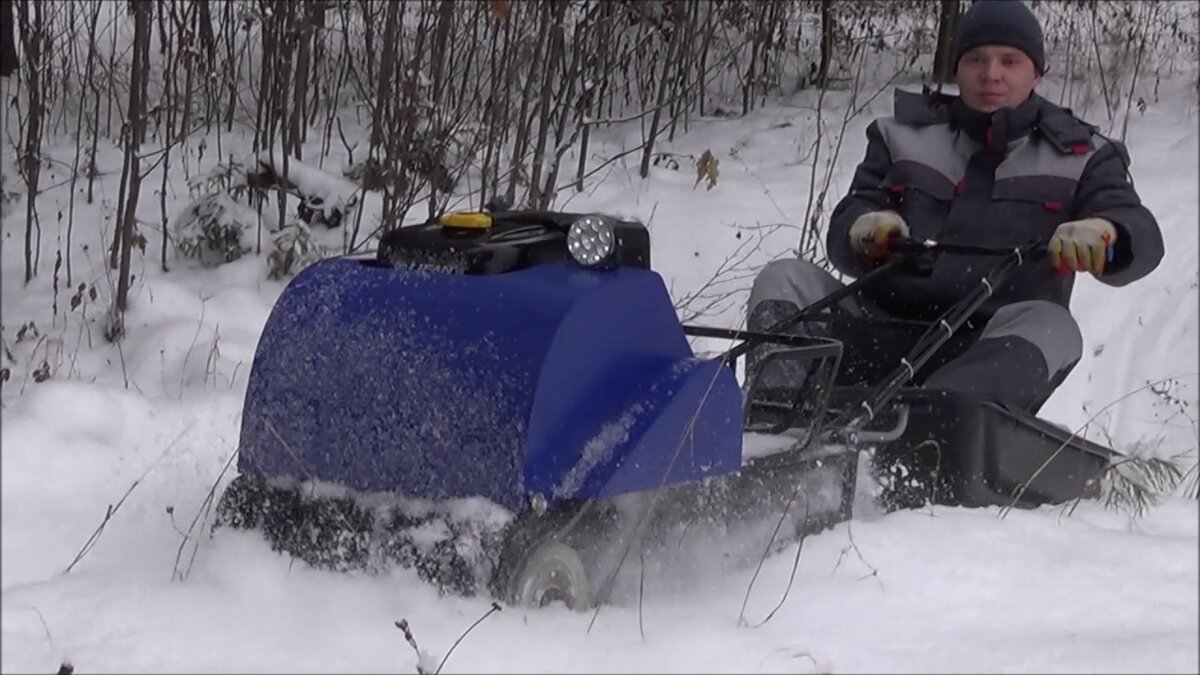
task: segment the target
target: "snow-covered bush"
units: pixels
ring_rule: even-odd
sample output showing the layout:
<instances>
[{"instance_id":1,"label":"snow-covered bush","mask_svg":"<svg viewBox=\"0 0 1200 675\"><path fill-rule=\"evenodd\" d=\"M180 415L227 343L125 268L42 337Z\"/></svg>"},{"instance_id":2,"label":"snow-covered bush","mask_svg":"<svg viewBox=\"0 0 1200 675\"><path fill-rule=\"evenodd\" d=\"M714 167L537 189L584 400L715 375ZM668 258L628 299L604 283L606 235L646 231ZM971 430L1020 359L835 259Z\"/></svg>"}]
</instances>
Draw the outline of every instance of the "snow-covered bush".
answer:
<instances>
[{"instance_id":1,"label":"snow-covered bush","mask_svg":"<svg viewBox=\"0 0 1200 675\"><path fill-rule=\"evenodd\" d=\"M358 205L357 187L343 179L293 159L289 163L286 178L281 174L281 159L270 152L230 159L190 185L193 191L208 191L188 205L177 221L176 246L182 255L200 259L205 265L217 265L235 260L251 250L250 241L260 217L254 206L265 202L273 192L282 191L287 197L299 200L296 211L282 227L277 227L273 209L262 209L263 228L272 233L273 247L268 256L268 276L274 280L290 275L325 255L326 249L313 238L311 226L322 225L332 229L341 225L347 213Z\"/></svg>"},{"instance_id":2,"label":"snow-covered bush","mask_svg":"<svg viewBox=\"0 0 1200 675\"><path fill-rule=\"evenodd\" d=\"M175 237L175 247L182 256L197 259L204 265L215 266L236 260L252 249L246 244L257 221L256 211L236 201L224 189L201 196L190 203L176 220Z\"/></svg>"},{"instance_id":3,"label":"snow-covered bush","mask_svg":"<svg viewBox=\"0 0 1200 675\"><path fill-rule=\"evenodd\" d=\"M242 160L241 166L246 184L254 191L281 190L298 199L297 216L307 225L324 225L332 229L340 226L350 212L357 207L359 199L358 187L342 178L292 158L288 158L285 172L283 158L277 153L264 153Z\"/></svg>"},{"instance_id":4,"label":"snow-covered bush","mask_svg":"<svg viewBox=\"0 0 1200 675\"><path fill-rule=\"evenodd\" d=\"M268 277L274 281L293 274L325 256L326 250L313 236L311 229L304 222L292 221L273 235L273 250L268 255Z\"/></svg>"}]
</instances>

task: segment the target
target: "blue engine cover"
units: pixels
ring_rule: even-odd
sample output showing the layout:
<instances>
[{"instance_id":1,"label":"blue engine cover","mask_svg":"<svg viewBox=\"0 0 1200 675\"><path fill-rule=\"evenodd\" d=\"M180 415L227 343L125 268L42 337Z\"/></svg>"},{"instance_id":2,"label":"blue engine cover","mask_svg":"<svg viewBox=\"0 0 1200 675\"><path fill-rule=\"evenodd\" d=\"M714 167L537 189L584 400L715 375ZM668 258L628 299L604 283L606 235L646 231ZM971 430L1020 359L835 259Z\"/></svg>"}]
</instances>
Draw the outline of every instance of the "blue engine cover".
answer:
<instances>
[{"instance_id":1,"label":"blue engine cover","mask_svg":"<svg viewBox=\"0 0 1200 675\"><path fill-rule=\"evenodd\" d=\"M593 272L569 263L544 265L501 275L471 276L396 269L353 258L334 258L307 267L284 290L265 325L250 374L241 428L239 468L243 473L324 480L362 491L387 491L414 498L439 499L480 496L518 512L536 492L552 503L563 499L607 497L736 471L741 466L742 398L733 372L717 362L694 358L660 276L638 267Z\"/></svg>"}]
</instances>

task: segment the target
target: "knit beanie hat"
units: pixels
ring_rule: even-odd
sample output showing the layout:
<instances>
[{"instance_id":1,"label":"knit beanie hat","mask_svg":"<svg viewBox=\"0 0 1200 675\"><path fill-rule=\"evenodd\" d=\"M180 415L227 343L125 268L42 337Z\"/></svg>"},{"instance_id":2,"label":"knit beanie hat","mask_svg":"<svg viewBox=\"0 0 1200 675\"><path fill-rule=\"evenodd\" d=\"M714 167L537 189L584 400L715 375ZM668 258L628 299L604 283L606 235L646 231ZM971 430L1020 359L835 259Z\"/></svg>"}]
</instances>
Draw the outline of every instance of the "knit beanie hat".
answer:
<instances>
[{"instance_id":1,"label":"knit beanie hat","mask_svg":"<svg viewBox=\"0 0 1200 675\"><path fill-rule=\"evenodd\" d=\"M954 39L953 60L955 70L964 53L978 46L991 44L1011 46L1022 51L1030 58L1039 74L1045 74L1045 59L1043 33L1039 22L1030 9L1019 0L976 0L959 19Z\"/></svg>"}]
</instances>

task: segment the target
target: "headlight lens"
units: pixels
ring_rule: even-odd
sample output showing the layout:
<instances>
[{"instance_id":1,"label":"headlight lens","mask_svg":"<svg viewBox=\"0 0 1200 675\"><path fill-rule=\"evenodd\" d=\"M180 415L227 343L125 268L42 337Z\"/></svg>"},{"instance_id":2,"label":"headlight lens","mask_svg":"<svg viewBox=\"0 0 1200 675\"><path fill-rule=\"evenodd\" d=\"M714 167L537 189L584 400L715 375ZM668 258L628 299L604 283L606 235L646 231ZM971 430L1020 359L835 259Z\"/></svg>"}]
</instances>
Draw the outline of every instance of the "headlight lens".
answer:
<instances>
[{"instance_id":1,"label":"headlight lens","mask_svg":"<svg viewBox=\"0 0 1200 675\"><path fill-rule=\"evenodd\" d=\"M616 242L615 227L610 219L597 215L588 215L575 220L569 229L567 237L567 246L572 257L582 266L592 268L605 266L615 260Z\"/></svg>"}]
</instances>

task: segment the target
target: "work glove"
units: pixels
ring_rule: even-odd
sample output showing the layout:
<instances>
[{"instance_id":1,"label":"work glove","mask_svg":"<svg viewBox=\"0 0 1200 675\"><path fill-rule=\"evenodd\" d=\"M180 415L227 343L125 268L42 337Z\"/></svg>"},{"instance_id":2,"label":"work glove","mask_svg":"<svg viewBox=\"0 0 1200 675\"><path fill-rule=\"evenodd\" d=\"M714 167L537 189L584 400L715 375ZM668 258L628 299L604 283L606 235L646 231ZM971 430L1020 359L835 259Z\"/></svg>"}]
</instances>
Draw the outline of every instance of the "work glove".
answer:
<instances>
[{"instance_id":1,"label":"work glove","mask_svg":"<svg viewBox=\"0 0 1200 675\"><path fill-rule=\"evenodd\" d=\"M1112 260L1113 246L1117 236L1114 224L1102 218L1094 217L1081 220L1066 222L1059 225L1051 239L1048 250L1051 265L1061 273L1068 274L1072 272L1087 271L1098 277L1103 273L1106 263Z\"/></svg>"},{"instance_id":2,"label":"work glove","mask_svg":"<svg viewBox=\"0 0 1200 675\"><path fill-rule=\"evenodd\" d=\"M850 246L857 252L869 258L882 259L888 255L888 240L894 236L908 236L909 228L899 214L891 210L885 210L866 213L855 220L849 231Z\"/></svg>"}]
</instances>

